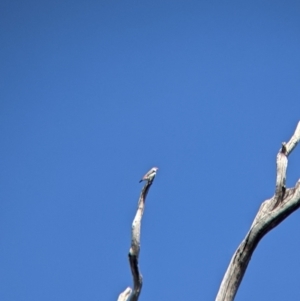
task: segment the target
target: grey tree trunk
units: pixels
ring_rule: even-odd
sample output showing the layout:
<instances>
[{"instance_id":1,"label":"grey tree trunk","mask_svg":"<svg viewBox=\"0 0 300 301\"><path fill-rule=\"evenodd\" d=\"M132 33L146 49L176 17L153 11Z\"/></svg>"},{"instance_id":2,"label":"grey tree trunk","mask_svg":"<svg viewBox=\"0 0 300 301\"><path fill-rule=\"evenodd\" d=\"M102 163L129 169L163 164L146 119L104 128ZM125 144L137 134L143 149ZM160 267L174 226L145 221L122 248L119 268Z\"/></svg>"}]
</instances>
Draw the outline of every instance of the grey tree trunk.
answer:
<instances>
[{"instance_id":1,"label":"grey tree trunk","mask_svg":"<svg viewBox=\"0 0 300 301\"><path fill-rule=\"evenodd\" d=\"M253 253L259 242L267 233L279 224L292 213L300 207L300 180L296 183L295 187L287 189L285 185L288 157L300 140L300 121L297 126L294 134L288 143L282 143L282 145L277 156L277 172L275 193L273 197L263 202L247 234L235 252L230 262L219 289L216 299L216 301L233 301L245 273L249 262Z\"/></svg>"}]
</instances>

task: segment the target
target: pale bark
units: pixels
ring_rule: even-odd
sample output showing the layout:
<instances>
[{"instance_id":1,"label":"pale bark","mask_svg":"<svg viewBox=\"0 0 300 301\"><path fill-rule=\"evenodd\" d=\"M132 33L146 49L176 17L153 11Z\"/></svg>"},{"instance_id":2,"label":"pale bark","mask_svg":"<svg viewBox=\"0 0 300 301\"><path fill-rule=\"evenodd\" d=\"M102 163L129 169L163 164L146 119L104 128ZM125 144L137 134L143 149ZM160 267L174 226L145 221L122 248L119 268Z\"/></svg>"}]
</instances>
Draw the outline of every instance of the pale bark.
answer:
<instances>
[{"instance_id":1,"label":"pale bark","mask_svg":"<svg viewBox=\"0 0 300 301\"><path fill-rule=\"evenodd\" d=\"M291 153L298 143L300 139L300 121L297 126L294 134L288 143L283 143L278 153L276 162L277 166L276 186L275 193L273 197L263 202L246 236L235 252L230 262L219 289L216 299L216 301L233 301L237 291L242 280L252 255L259 242L268 232L279 224L292 213L300 207L300 180L296 183L295 187L287 189L285 185L288 160L288 155Z\"/></svg>"},{"instance_id":2,"label":"pale bark","mask_svg":"<svg viewBox=\"0 0 300 301\"><path fill-rule=\"evenodd\" d=\"M131 293L132 291L130 287L127 287L124 292L122 292L119 296L117 301L126 301Z\"/></svg>"},{"instance_id":3,"label":"pale bark","mask_svg":"<svg viewBox=\"0 0 300 301\"><path fill-rule=\"evenodd\" d=\"M147 181L142 190L139 198L137 211L134 219L132 224L131 239L131 246L128 254L131 271L133 278L133 289L129 288L129 287L123 292L119 296L118 301L137 301L139 297L142 288L143 280L142 276L140 272L138 263L140 248L141 223L145 206L145 203L148 192L152 184L154 179L150 180L152 181Z\"/></svg>"}]
</instances>

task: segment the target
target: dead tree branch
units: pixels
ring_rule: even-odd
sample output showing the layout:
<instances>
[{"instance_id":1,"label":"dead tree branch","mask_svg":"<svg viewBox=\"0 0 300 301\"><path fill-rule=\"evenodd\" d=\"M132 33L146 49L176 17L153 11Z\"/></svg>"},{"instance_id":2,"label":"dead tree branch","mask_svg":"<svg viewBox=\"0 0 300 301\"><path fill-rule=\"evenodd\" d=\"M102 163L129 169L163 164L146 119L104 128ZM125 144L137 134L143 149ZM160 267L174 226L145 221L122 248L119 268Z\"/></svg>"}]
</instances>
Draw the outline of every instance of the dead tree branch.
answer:
<instances>
[{"instance_id":1,"label":"dead tree branch","mask_svg":"<svg viewBox=\"0 0 300 301\"><path fill-rule=\"evenodd\" d=\"M142 288L143 280L142 276L140 272L138 263L140 248L140 243L141 223L145 205L146 198L150 188L153 182L153 178L151 181L147 181L142 190L139 198L137 211L134 219L132 224L131 241L131 245L128 256L131 270L133 278L133 290L129 287L123 292L119 296L118 301L137 301L139 297Z\"/></svg>"},{"instance_id":2,"label":"dead tree branch","mask_svg":"<svg viewBox=\"0 0 300 301\"><path fill-rule=\"evenodd\" d=\"M263 202L246 236L234 254L230 262L219 289L216 299L216 301L233 301L237 291L242 280L252 255L262 237L279 224L286 218L300 207L300 181L299 179L294 188L286 189L285 183L286 179L286 173L288 161L288 157L300 140L300 122L298 122L295 132L288 143L283 143L278 153L276 162L277 164L276 189L273 197Z\"/></svg>"}]
</instances>

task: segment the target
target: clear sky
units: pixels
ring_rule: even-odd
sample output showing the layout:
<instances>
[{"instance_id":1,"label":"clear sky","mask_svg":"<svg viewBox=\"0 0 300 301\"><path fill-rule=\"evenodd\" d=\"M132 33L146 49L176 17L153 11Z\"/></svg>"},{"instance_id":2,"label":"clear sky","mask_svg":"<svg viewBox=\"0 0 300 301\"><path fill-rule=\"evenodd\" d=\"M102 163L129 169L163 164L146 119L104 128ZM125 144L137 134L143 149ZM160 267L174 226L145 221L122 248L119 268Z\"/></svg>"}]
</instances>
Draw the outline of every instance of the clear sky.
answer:
<instances>
[{"instance_id":1,"label":"clear sky","mask_svg":"<svg viewBox=\"0 0 300 301\"><path fill-rule=\"evenodd\" d=\"M0 4L0 140L0 301L117 300L119 293L132 284L127 256L130 244L130 229L142 185L137 182L151 166L159 166L159 171L147 199L142 228L140 263L144 284L140 300L214 300L222 278L232 255L248 230L262 201L272 196L275 188L275 158L282 142L290 138L300 117L300 1L26 1L2 0ZM241 301L280 300L300 300L299 284L300 272L300 212L296 212L263 239L253 256L236 298ZM292 187L300 176L300 146L290 155L287 184Z\"/></svg>"}]
</instances>

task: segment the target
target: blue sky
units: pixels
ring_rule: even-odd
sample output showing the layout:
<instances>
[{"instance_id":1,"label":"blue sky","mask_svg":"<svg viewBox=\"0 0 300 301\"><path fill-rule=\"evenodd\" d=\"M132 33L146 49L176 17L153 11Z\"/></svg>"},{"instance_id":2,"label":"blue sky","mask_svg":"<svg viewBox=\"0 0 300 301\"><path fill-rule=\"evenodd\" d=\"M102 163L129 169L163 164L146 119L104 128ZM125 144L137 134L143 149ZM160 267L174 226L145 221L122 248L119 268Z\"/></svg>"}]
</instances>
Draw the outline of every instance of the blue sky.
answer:
<instances>
[{"instance_id":1,"label":"blue sky","mask_svg":"<svg viewBox=\"0 0 300 301\"><path fill-rule=\"evenodd\" d=\"M142 228L140 263L144 284L140 300L214 300L222 278L232 255L249 228L261 202L273 195L275 184L275 158L281 144L292 136L300 114L300 5L298 1L4 1L0 5L0 58L1 62L0 81L0 299L4 301L91 300L116 300L119 293L132 284L127 255L129 249L131 225L142 185L137 182L151 166L159 166L159 172L148 196ZM300 213L296 212L264 238L254 254L235 300L299 300L300 252ZM290 156L286 184L292 187L300 176L300 149L296 149Z\"/></svg>"}]
</instances>

